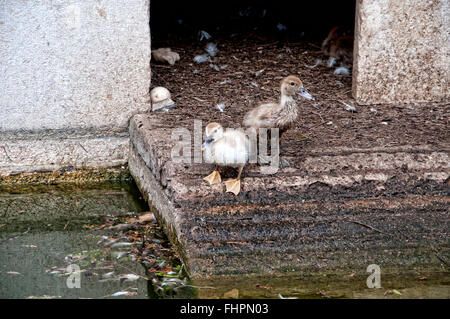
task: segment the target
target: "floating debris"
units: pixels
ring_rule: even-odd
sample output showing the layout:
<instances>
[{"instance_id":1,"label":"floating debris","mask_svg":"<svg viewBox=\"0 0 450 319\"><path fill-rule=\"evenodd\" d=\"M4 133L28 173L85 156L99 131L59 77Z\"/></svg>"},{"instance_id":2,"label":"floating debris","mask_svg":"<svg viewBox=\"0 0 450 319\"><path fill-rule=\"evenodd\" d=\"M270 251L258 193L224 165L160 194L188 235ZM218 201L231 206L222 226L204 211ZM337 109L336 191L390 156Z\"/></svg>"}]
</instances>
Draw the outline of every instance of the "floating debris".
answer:
<instances>
[{"instance_id":1,"label":"floating debris","mask_svg":"<svg viewBox=\"0 0 450 319\"><path fill-rule=\"evenodd\" d=\"M130 293L127 291L118 291L120 292L113 293L111 296L115 297L118 296L128 295Z\"/></svg>"},{"instance_id":2,"label":"floating debris","mask_svg":"<svg viewBox=\"0 0 450 319\"><path fill-rule=\"evenodd\" d=\"M119 279L127 281L135 281L139 279L141 277L135 274L123 274L125 275L121 275L120 274Z\"/></svg>"},{"instance_id":3,"label":"floating debris","mask_svg":"<svg viewBox=\"0 0 450 319\"><path fill-rule=\"evenodd\" d=\"M278 295L280 299L297 299L297 297L284 297L279 293Z\"/></svg>"},{"instance_id":4,"label":"floating debris","mask_svg":"<svg viewBox=\"0 0 450 319\"><path fill-rule=\"evenodd\" d=\"M334 74L335 75L344 75L346 76L350 74L349 68L341 66L343 67L339 67L335 69Z\"/></svg>"},{"instance_id":5,"label":"floating debris","mask_svg":"<svg viewBox=\"0 0 450 319\"><path fill-rule=\"evenodd\" d=\"M211 35L207 32L203 30L200 30L199 33L199 40L202 41L204 39L209 40L211 37Z\"/></svg>"},{"instance_id":6,"label":"floating debris","mask_svg":"<svg viewBox=\"0 0 450 319\"><path fill-rule=\"evenodd\" d=\"M220 112L224 112L224 111L226 107L227 106L223 103L220 103L216 105L216 110L217 108Z\"/></svg>"},{"instance_id":7,"label":"floating debris","mask_svg":"<svg viewBox=\"0 0 450 319\"><path fill-rule=\"evenodd\" d=\"M231 289L231 290L224 293L223 298L227 298L238 299L239 297L239 290L235 288Z\"/></svg>"},{"instance_id":8,"label":"floating debris","mask_svg":"<svg viewBox=\"0 0 450 319\"><path fill-rule=\"evenodd\" d=\"M206 54L201 54L203 55L196 55L193 60L194 60L194 62L198 64L202 63L209 62L211 61L210 57Z\"/></svg>"},{"instance_id":9,"label":"floating debris","mask_svg":"<svg viewBox=\"0 0 450 319\"><path fill-rule=\"evenodd\" d=\"M252 82L249 84L255 87L259 87L259 84L255 82Z\"/></svg>"},{"instance_id":10,"label":"floating debris","mask_svg":"<svg viewBox=\"0 0 450 319\"><path fill-rule=\"evenodd\" d=\"M110 247L113 248L118 248L131 246L136 244L135 243L123 242L117 242L119 243L115 243Z\"/></svg>"},{"instance_id":11,"label":"floating debris","mask_svg":"<svg viewBox=\"0 0 450 319\"><path fill-rule=\"evenodd\" d=\"M110 278L116 273L113 271L106 273L101 276L104 278Z\"/></svg>"},{"instance_id":12,"label":"floating debris","mask_svg":"<svg viewBox=\"0 0 450 319\"><path fill-rule=\"evenodd\" d=\"M205 51L212 57L216 56L217 52L217 48L216 44L210 42L210 43L207 44L205 48Z\"/></svg>"},{"instance_id":13,"label":"floating debris","mask_svg":"<svg viewBox=\"0 0 450 319\"><path fill-rule=\"evenodd\" d=\"M153 213L145 213L147 214L143 214L138 217L139 223L152 222L156 221L156 218L155 218Z\"/></svg>"}]
</instances>

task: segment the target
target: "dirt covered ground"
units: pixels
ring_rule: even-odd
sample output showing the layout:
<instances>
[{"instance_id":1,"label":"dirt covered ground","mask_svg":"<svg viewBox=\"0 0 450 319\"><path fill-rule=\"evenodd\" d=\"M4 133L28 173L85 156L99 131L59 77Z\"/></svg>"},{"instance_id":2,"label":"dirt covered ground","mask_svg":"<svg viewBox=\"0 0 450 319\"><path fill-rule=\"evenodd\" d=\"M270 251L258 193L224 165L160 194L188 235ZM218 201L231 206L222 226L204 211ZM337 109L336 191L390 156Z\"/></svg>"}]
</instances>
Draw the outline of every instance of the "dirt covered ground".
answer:
<instances>
[{"instance_id":1,"label":"dirt covered ground","mask_svg":"<svg viewBox=\"0 0 450 319\"><path fill-rule=\"evenodd\" d=\"M435 149L445 148L450 140L449 128L450 104L383 105L359 106L354 102L351 92L352 76L333 75L334 68L326 67L327 58L320 51L321 39L312 40L297 38L293 39L286 36L268 37L242 33L218 36L209 40L217 45L217 55L209 62L197 64L193 61L194 56L205 53L206 40L176 40L153 41L152 48L169 47L180 54L182 59L172 66L151 61L152 79L152 87L164 86L170 89L177 108L159 117L164 123L179 126L193 127L193 119L202 119L204 125L211 121L221 122L225 127L240 127L246 112L260 103L268 101L276 101L279 97L279 81L284 77L291 74L299 76L307 90L316 98L312 101L299 98L301 113L296 126L285 134L281 142L281 152L287 156L297 156L299 148L304 151L338 147L363 148L428 145ZM347 112L343 103L354 105L358 112ZM223 102L226 106L224 112L220 112L215 106ZM322 63L316 66L318 59L322 59Z\"/></svg>"}]
</instances>

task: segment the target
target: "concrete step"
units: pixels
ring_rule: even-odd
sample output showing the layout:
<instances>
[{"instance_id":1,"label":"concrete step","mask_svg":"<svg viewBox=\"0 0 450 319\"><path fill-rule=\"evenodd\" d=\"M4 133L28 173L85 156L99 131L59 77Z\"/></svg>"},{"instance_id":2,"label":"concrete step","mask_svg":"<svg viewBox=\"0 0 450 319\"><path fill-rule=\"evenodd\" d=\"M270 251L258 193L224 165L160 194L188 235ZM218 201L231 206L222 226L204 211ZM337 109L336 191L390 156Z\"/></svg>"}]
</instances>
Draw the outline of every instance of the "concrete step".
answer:
<instances>
[{"instance_id":1,"label":"concrete step","mask_svg":"<svg viewBox=\"0 0 450 319\"><path fill-rule=\"evenodd\" d=\"M295 164L272 175L262 174L258 165L252 163L244 169L241 193L237 196L225 192L223 184L211 186L201 179L212 171L212 165L201 163L176 163L169 154L177 141L170 139L176 123L165 124L158 118L165 115L140 114L133 117L130 124L131 138L129 168L144 196L154 206L157 216L193 278L241 273L258 274L298 270L309 272L319 268L328 270L366 266L373 263L388 267L425 265L439 269L446 264L449 254L449 176L450 168L448 145L407 145L366 149L339 147L324 150L311 148L299 151L299 157L287 156L288 161ZM223 172L223 181L237 173L231 169Z\"/></svg>"}]
</instances>

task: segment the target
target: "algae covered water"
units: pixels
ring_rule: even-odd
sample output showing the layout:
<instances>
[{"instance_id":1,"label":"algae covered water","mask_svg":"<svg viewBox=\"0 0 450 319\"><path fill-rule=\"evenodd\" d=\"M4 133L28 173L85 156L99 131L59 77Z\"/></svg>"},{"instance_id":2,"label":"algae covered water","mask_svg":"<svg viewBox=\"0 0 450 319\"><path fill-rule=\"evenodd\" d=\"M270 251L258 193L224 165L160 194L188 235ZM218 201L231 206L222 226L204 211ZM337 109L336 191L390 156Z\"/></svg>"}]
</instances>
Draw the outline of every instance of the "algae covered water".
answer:
<instances>
[{"instance_id":1,"label":"algae covered water","mask_svg":"<svg viewBox=\"0 0 450 319\"><path fill-rule=\"evenodd\" d=\"M16 187L2 190L0 194L0 298L157 298L165 296L166 290L160 287L167 272L175 273L175 277L183 284L180 265L173 265L173 257L170 249L166 248L163 256L157 252L153 254L155 266L153 272L161 275L149 277L146 269L136 255L141 246L131 240L126 232L131 229L121 229L120 225L129 225L128 220L137 218L148 211L148 206L141 197L135 185L131 182L119 182L75 185L31 186ZM163 242L164 238L157 239L152 236L163 237L160 230L154 231L158 224L154 223L144 225L147 229L147 239ZM104 227L115 223L118 227ZM160 246L153 246L155 251Z\"/></svg>"},{"instance_id":2,"label":"algae covered water","mask_svg":"<svg viewBox=\"0 0 450 319\"><path fill-rule=\"evenodd\" d=\"M132 180L124 182L114 182L77 185L19 186L0 189L0 298L450 298L450 284L448 268L444 263L439 267L428 268L422 265L415 268L402 269L401 265L396 269L391 269L381 275L381 288L371 289L367 287L367 269L347 269L344 264L340 271L329 272L325 269L318 269L313 273L290 272L258 276L238 275L199 279L192 281L187 278L182 264L141 196Z\"/></svg>"}]
</instances>

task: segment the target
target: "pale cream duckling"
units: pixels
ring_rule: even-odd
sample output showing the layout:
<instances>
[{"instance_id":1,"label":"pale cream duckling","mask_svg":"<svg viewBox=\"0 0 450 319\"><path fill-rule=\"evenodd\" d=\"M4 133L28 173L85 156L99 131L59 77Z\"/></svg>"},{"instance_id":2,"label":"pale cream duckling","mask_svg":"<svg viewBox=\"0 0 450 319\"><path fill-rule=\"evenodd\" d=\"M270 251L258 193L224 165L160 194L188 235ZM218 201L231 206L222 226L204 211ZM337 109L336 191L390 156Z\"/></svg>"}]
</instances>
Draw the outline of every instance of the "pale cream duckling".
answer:
<instances>
[{"instance_id":1,"label":"pale cream duckling","mask_svg":"<svg viewBox=\"0 0 450 319\"><path fill-rule=\"evenodd\" d=\"M202 150L204 151L204 158L207 163L216 163L216 168L211 174L203 179L211 185L216 184L221 182L220 171L220 166L233 167L238 167L238 175L236 179L231 179L225 182L227 192L231 192L238 196L240 189L240 177L243 169L249 158L248 149L249 151L249 141L246 135L241 131L234 129L227 129L225 132L223 128L219 123L214 122L207 124L205 131L206 139L202 146Z\"/></svg>"},{"instance_id":2,"label":"pale cream duckling","mask_svg":"<svg viewBox=\"0 0 450 319\"><path fill-rule=\"evenodd\" d=\"M315 99L305 89L300 79L295 76L291 75L281 80L280 85L281 95L279 103L269 103L263 104L253 109L246 114L244 118L243 125L248 127L259 128L279 128L280 132L280 136L294 124L298 116L298 107L295 98L297 94L307 99Z\"/></svg>"}]
</instances>

